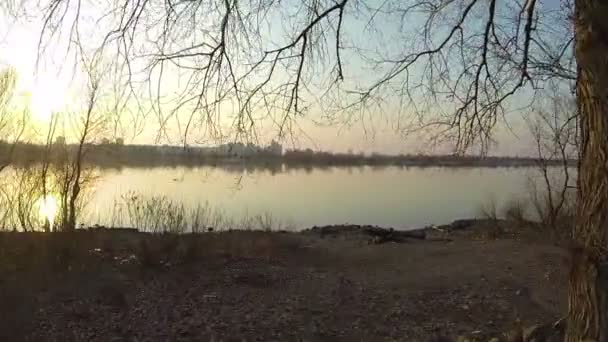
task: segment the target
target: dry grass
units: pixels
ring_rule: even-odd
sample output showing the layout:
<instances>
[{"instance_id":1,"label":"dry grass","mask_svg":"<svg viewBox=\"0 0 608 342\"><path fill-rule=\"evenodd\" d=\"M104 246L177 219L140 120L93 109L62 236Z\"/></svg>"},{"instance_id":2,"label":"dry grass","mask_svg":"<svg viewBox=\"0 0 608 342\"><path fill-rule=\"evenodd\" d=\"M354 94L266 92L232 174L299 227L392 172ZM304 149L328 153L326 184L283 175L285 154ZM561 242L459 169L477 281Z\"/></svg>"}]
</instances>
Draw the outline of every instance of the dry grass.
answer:
<instances>
[{"instance_id":1,"label":"dry grass","mask_svg":"<svg viewBox=\"0 0 608 342\"><path fill-rule=\"evenodd\" d=\"M212 231L239 230L259 230L266 231L293 230L292 226L282 222L268 212L257 215L245 215L240 218L229 217L223 210L214 207L207 202L188 207L182 202L172 200L165 196L149 195L133 192L128 192L115 201L108 219L98 216L97 221L105 226L112 227L128 227L135 228L143 232L180 234L187 233L200 233Z\"/></svg>"},{"instance_id":2,"label":"dry grass","mask_svg":"<svg viewBox=\"0 0 608 342\"><path fill-rule=\"evenodd\" d=\"M493 221L498 221L499 216L498 213L498 209L495 197L491 196L487 201L479 205L478 210L478 216L481 218L487 219Z\"/></svg>"},{"instance_id":3,"label":"dry grass","mask_svg":"<svg viewBox=\"0 0 608 342\"><path fill-rule=\"evenodd\" d=\"M530 237L543 238L558 244L566 244L568 243L574 222L574 202L570 200L566 200L563 205L557 211L553 205L549 203L548 196L539 193L535 193L530 195L528 200L521 197L514 197L508 200L501 206L499 210L494 199L490 198L487 202L479 206L479 217L488 220L494 228L487 230L492 231L501 236L506 233L518 235L524 234Z\"/></svg>"},{"instance_id":4,"label":"dry grass","mask_svg":"<svg viewBox=\"0 0 608 342\"><path fill-rule=\"evenodd\" d=\"M520 199L516 198L512 198L503 205L502 210L502 216L508 221L515 223L519 225L523 224L529 221L526 210L527 206L526 202Z\"/></svg>"}]
</instances>

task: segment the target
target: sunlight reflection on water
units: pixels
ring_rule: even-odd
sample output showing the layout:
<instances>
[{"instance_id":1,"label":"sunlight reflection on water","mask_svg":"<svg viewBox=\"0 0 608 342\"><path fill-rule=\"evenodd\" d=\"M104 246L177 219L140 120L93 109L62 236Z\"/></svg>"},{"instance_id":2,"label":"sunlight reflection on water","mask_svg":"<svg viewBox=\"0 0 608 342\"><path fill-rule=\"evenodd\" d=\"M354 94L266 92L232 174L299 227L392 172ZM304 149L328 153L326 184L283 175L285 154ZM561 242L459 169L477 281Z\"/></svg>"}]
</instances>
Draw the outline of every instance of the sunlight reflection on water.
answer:
<instances>
[{"instance_id":1,"label":"sunlight reflection on water","mask_svg":"<svg viewBox=\"0 0 608 342\"><path fill-rule=\"evenodd\" d=\"M58 203L56 197L52 194L47 194L46 196L42 196L36 201L39 213L41 219L45 219L48 220L51 231L53 228L54 222L58 212Z\"/></svg>"}]
</instances>

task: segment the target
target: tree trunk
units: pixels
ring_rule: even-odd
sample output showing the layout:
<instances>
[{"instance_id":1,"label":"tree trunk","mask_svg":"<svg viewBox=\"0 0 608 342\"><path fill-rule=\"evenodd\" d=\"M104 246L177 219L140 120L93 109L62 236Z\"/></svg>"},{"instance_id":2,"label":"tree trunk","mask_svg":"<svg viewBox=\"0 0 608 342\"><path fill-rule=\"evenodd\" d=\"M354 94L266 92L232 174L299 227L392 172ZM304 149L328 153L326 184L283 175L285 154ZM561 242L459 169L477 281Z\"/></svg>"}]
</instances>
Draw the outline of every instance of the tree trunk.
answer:
<instances>
[{"instance_id":1,"label":"tree trunk","mask_svg":"<svg viewBox=\"0 0 608 342\"><path fill-rule=\"evenodd\" d=\"M573 233L573 247L568 300L569 308L569 317L565 341L608 341L608 289L606 280L608 276L606 241L608 225L608 0L575 0L575 16L574 21L576 45L575 50L578 70L577 83L577 105L579 113L581 134L576 222Z\"/></svg>"},{"instance_id":2,"label":"tree trunk","mask_svg":"<svg viewBox=\"0 0 608 342\"><path fill-rule=\"evenodd\" d=\"M66 231L71 231L75 230L76 226L76 201L78 197L80 190L79 181L80 183L80 169L78 166L78 173L73 186L73 190L70 198L69 205L69 217L66 228L65 226Z\"/></svg>"}]
</instances>

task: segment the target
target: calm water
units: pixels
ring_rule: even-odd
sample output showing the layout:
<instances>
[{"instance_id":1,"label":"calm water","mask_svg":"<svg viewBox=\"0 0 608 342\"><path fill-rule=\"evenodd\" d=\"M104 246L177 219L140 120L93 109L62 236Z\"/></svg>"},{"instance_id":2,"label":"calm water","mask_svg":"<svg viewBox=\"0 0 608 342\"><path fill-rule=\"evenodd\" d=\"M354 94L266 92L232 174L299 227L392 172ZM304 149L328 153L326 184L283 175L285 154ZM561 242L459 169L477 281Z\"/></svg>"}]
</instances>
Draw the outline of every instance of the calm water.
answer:
<instances>
[{"instance_id":1,"label":"calm water","mask_svg":"<svg viewBox=\"0 0 608 342\"><path fill-rule=\"evenodd\" d=\"M268 170L237 171L210 167L193 168L167 168L103 170L87 203L87 221L106 221L121 196L131 191L146 195L163 195L172 200L183 202L187 207L206 202L226 215L235 218L270 213L274 218L295 228L304 228L316 225L348 223L371 224L406 229L432 224L448 223L455 219L479 216L480 205L494 199L499 207L509 199L526 195L530 177L535 177L536 171L531 168L351 168L280 170L272 172Z\"/></svg>"}]
</instances>

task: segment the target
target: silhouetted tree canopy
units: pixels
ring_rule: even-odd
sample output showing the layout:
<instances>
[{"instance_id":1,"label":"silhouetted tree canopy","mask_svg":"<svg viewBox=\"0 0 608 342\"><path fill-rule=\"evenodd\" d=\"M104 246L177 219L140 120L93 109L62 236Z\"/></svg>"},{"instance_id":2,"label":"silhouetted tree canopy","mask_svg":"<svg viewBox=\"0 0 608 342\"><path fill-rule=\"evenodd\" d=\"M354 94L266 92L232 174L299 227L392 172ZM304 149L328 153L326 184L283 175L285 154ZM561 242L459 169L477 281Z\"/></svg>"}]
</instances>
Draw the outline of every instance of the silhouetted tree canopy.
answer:
<instances>
[{"instance_id":1,"label":"silhouetted tree canopy","mask_svg":"<svg viewBox=\"0 0 608 342\"><path fill-rule=\"evenodd\" d=\"M185 143L193 129L212 135L222 135L221 121L231 120L231 127L237 136L256 134L256 122L264 118L270 120L280 134L291 132L298 117L310 113L323 115L329 120L352 121L376 115L383 111L391 113L399 130L428 129L435 137L454 139L456 151L461 152L476 144L486 151L492 141L492 130L508 112L532 104L535 91L542 89L546 80L558 78L571 85L576 77L573 55L572 4L568 2L452 0L411 1L393 0L199 0L110 0L100 3L83 0L49 0L40 7L43 11L39 49L41 55L53 44L62 44L68 49L79 41L97 56L113 64L113 82L119 85L118 98L133 101L143 108L139 113L156 119L163 135L168 121L183 111L179 127Z\"/></svg>"}]
</instances>

